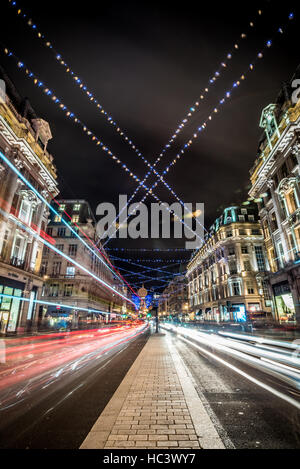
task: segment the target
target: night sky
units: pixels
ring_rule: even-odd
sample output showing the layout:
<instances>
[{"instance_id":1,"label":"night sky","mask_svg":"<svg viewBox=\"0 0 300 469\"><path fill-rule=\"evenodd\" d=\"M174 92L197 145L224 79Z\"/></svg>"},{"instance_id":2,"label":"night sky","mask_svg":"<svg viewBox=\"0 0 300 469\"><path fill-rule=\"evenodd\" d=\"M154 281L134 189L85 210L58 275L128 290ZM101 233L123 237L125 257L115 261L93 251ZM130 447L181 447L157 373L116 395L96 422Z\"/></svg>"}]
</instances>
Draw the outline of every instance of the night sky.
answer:
<instances>
[{"instance_id":1,"label":"night sky","mask_svg":"<svg viewBox=\"0 0 300 469\"><path fill-rule=\"evenodd\" d=\"M17 2L25 10L106 109L133 140L150 162L154 161L181 121L242 33L250 32L233 57L228 68L214 86L210 88L210 93L177 141L181 146L209 114L223 95L247 68L277 29L289 23L283 34L257 63L255 69L235 92L199 138L167 175L166 179L184 202L205 202L205 223L208 227L226 205L241 202L246 199L249 182L249 171L255 159L260 135L259 120L262 108L275 100L282 82L290 79L300 60L296 2L221 2L182 2L178 5L174 2L65 2L54 0L45 3L30 1ZM86 198L94 210L100 201L117 202L119 193L131 195L137 184L100 150L17 68L13 62L2 54L0 60L22 95L28 96L38 115L49 122L54 138L48 145L58 170L61 197ZM141 178L147 169L130 148L126 145L55 60L51 51L46 49L5 0L1 2L1 42L8 47L52 89L74 113L92 129ZM172 240L154 240L138 242L115 240L109 246L166 248L184 245ZM166 154L157 169L162 170L175 156L178 146L174 145ZM173 201L165 188L161 186L156 192L160 199L169 203ZM288 22L287 17L292 10L295 14L295 21ZM263 9L263 14L257 20L257 9ZM249 20L255 21L255 28L249 28Z\"/></svg>"}]
</instances>

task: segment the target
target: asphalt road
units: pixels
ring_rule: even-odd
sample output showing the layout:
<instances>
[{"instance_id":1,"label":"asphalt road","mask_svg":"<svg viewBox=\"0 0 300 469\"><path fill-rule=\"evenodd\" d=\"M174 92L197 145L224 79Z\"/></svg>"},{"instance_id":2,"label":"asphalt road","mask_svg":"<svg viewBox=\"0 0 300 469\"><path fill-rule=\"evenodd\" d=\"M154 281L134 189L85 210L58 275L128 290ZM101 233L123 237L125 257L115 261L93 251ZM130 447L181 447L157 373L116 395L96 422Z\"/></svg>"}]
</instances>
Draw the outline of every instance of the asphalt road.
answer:
<instances>
[{"instance_id":1,"label":"asphalt road","mask_svg":"<svg viewBox=\"0 0 300 469\"><path fill-rule=\"evenodd\" d=\"M291 449L300 448L300 412L290 404L277 397L229 369L205 354L200 352L191 345L184 342L177 336L171 334L174 343L180 355L193 376L197 391L227 448L243 449L247 448L264 449ZM214 351L217 355L250 375L279 390L283 391L281 384L274 379L260 372L254 368L241 363L224 354ZM297 393L289 390L296 397Z\"/></svg>"},{"instance_id":2,"label":"asphalt road","mask_svg":"<svg viewBox=\"0 0 300 469\"><path fill-rule=\"evenodd\" d=\"M149 331L110 350L97 360L91 360L91 364L64 376L55 383L45 388L41 387L29 393L19 404L0 411L0 448L4 449L77 449L80 445L103 410L148 339Z\"/></svg>"}]
</instances>

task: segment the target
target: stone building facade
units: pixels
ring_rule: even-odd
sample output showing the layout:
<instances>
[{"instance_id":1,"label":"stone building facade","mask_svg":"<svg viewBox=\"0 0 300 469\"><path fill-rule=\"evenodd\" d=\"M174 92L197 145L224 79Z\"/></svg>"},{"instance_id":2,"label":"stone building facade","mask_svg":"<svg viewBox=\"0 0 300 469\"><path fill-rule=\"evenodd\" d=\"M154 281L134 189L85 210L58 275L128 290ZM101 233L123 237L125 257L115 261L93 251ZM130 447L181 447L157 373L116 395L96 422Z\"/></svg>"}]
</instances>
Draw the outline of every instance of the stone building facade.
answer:
<instances>
[{"instance_id":1,"label":"stone building facade","mask_svg":"<svg viewBox=\"0 0 300 469\"><path fill-rule=\"evenodd\" d=\"M44 306L41 316L45 325L55 326L66 322L73 327L92 322L101 322L115 318L117 314L123 314L126 310L126 301L110 290L62 256L45 246L43 254L41 271L45 282L42 300L57 304L52 306ZM113 267L108 268L99 258L107 262L97 250L97 247L108 257L101 245L96 232L96 221L88 202L84 200L57 200L58 204L52 204L59 215L52 213L46 234L53 239L56 248L114 288L125 296L127 295L127 289L115 273ZM71 217L72 225L80 237L93 251L83 244L61 220L63 216L65 220L71 221L64 215L64 211ZM93 312L83 311L75 307L93 310ZM73 310L63 306L74 306ZM102 314L95 311L102 311Z\"/></svg>"},{"instance_id":2,"label":"stone building facade","mask_svg":"<svg viewBox=\"0 0 300 469\"><path fill-rule=\"evenodd\" d=\"M262 312L271 315L271 304L266 277L269 267L265 251L263 234L259 222L256 204L250 204L239 207L235 206L226 208L221 216L217 218L206 234L202 245L193 257L188 265L186 274L188 285L189 308L197 320L221 322L225 321L233 321L237 322L245 320L248 314Z\"/></svg>"},{"instance_id":3,"label":"stone building facade","mask_svg":"<svg viewBox=\"0 0 300 469\"><path fill-rule=\"evenodd\" d=\"M188 306L187 281L184 275L178 275L174 277L174 278L163 291L158 300L158 313L160 317L171 319L171 318L180 320L184 321L184 320L188 319Z\"/></svg>"},{"instance_id":4,"label":"stone building facade","mask_svg":"<svg viewBox=\"0 0 300 469\"><path fill-rule=\"evenodd\" d=\"M276 319L283 323L300 323L300 306L299 302L300 292L300 190L299 185L300 151L300 100L295 99L295 93L294 80L300 80L300 66L289 82L284 83L275 102L264 108L261 115L260 126L264 131L259 143L257 158L251 171L251 188L249 194L258 204L260 217L265 239L266 250L271 271L268 277L273 300Z\"/></svg>"},{"instance_id":5,"label":"stone building facade","mask_svg":"<svg viewBox=\"0 0 300 469\"><path fill-rule=\"evenodd\" d=\"M0 294L9 296L0 296L0 334L7 334L27 331L36 329L38 321L38 309L34 300L40 297L43 283L40 273L43 245L41 237L46 237L46 229L49 212L45 203L37 196L37 192L43 196L48 202L58 194L56 178L56 169L53 163L53 158L47 149L47 143L52 137L48 123L38 117L27 99L22 98L5 72L0 67L0 78L5 86L5 91L0 100L0 254ZM9 162L31 183L31 189L9 166ZM28 299L22 302L18 297ZM41 238L37 239L35 233Z\"/></svg>"}]
</instances>

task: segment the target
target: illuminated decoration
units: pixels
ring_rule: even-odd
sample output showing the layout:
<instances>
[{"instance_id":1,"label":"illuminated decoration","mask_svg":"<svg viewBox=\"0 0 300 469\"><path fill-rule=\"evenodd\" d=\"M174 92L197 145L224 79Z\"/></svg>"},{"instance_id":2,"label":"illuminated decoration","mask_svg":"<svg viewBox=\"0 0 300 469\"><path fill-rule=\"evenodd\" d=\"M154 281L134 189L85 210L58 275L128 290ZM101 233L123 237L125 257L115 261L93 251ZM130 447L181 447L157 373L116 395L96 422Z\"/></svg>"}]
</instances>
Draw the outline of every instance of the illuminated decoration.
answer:
<instances>
[{"instance_id":1,"label":"illuminated decoration","mask_svg":"<svg viewBox=\"0 0 300 469\"><path fill-rule=\"evenodd\" d=\"M25 19L27 24L31 30L36 33L37 37L47 49L48 49L52 52L57 63L61 65L64 69L66 73L70 76L73 81L79 88L87 97L90 102L95 105L99 113L106 119L108 124L112 125L120 136L131 148L139 157L142 157L142 154L133 141L127 136L125 132L112 117L97 100L92 92L88 88L81 78L74 72L60 53L56 51L51 42L46 39L44 34L39 31L38 25L29 18L27 21L28 15L24 13L22 9L18 9L18 5L16 1L8 0L11 5L17 9L17 13L21 18ZM51 94L50 89L44 92Z\"/></svg>"},{"instance_id":2,"label":"illuminated decoration","mask_svg":"<svg viewBox=\"0 0 300 469\"><path fill-rule=\"evenodd\" d=\"M33 303L45 305L50 306L54 306L58 309L62 308L69 309L77 311L84 311L92 313L97 313L101 314L110 315L111 313L104 311L93 309L91 309L80 307L73 305L66 305L66 304L50 302L41 300L37 300L30 298L23 297L5 294L0 294L0 298L2 297L12 299L16 299L27 302L33 302Z\"/></svg>"},{"instance_id":3,"label":"illuminated decoration","mask_svg":"<svg viewBox=\"0 0 300 469\"><path fill-rule=\"evenodd\" d=\"M138 294L141 299L145 299L145 296L146 298L148 292L147 291L143 286L142 289L141 287L138 291Z\"/></svg>"},{"instance_id":4,"label":"illuminated decoration","mask_svg":"<svg viewBox=\"0 0 300 469\"><path fill-rule=\"evenodd\" d=\"M114 127L118 133L124 140L135 152L139 156L146 160L140 151L136 146L129 138L123 130L119 127L117 123L109 114L98 101L81 78L74 72L63 57L62 54L56 51L51 41L47 40L45 36L40 30L37 24L31 19L28 16L18 5L17 1L8 0L11 5L15 8L17 15L25 20L28 27L36 34L38 39L47 49L51 51L54 56L57 63L61 65L74 82L88 98L90 102L94 104L102 116L106 119L108 123ZM201 92L193 104L189 108L186 116L180 123L170 139L163 149L159 156L161 157L172 144L182 130L199 107L199 99L202 101L209 91L210 86L214 84L221 75L224 69L228 67L230 61L235 51L239 49L240 41L247 38L247 34L243 32L240 35L239 40L235 42L233 48L226 55L225 60L221 62L217 70L212 75L208 82L207 86ZM259 9L257 13L260 17L262 14L262 10ZM250 27L254 28L254 23L250 21ZM292 19L291 14L288 19Z\"/></svg>"},{"instance_id":5,"label":"illuminated decoration","mask_svg":"<svg viewBox=\"0 0 300 469\"><path fill-rule=\"evenodd\" d=\"M181 149L176 155L174 159L169 163L162 173L164 175L169 171L171 167L175 165L196 140L199 136L201 132L207 128L207 124L212 120L212 114L217 114L220 109L219 105L223 106L224 102L231 97L231 93L234 89L240 87L241 82L238 80L233 83L231 90L227 91L223 97L219 100L219 104L213 108L210 115L203 122L193 134L193 136L185 143ZM159 174L156 170L153 171L157 178L159 180L153 184L147 191L140 203L143 203L149 194L153 195L153 189L157 186L159 182L163 182L167 188L181 205L183 205L182 201L175 193ZM136 189L130 198L127 204L129 204L141 186L143 186L148 177L147 173L142 182ZM262 58L263 56L262 52L259 52L256 56L253 62L249 65L249 69L252 70L254 69L254 64L258 58ZM271 47L273 43L273 39L267 42L264 47L263 51ZM160 161L162 154L156 159L156 160L151 169L154 168L158 161ZM246 72L241 74L240 79L244 81L246 78ZM126 208L125 206L120 212L114 221L115 222L121 214ZM282 28L277 29L277 33L283 33ZM105 245L109 242L110 238L108 238L104 245ZM202 226L200 222L195 218L196 222L197 222ZM117 227L116 231L119 229ZM205 232L206 230L204 226Z\"/></svg>"},{"instance_id":6,"label":"illuminated decoration","mask_svg":"<svg viewBox=\"0 0 300 469\"><path fill-rule=\"evenodd\" d=\"M63 257L76 266L80 269L84 271L109 289L115 292L115 293L128 301L130 301L123 295L114 288L98 277L81 265L58 249L45 239L44 239L38 234L30 227L26 226L25 224L18 220L11 218L13 221L35 237L52 250L56 252ZM22 179L24 183L30 187L43 202L47 204L47 206L52 207L48 203L35 189L26 179L12 164L5 156L0 150L0 156L17 175ZM68 228L72 229L69 225ZM103 261L102 262L109 268ZM2 209L1 212L5 212Z\"/></svg>"},{"instance_id":7,"label":"illuminated decoration","mask_svg":"<svg viewBox=\"0 0 300 469\"><path fill-rule=\"evenodd\" d=\"M66 106L62 103L60 101L55 94L44 85L29 69L25 67L24 63L19 61L18 59L11 51L4 47L3 52L9 57L13 58L17 63L19 69L24 70L28 78L31 78L38 87L42 88L46 95L51 96L52 102L59 105L58 107L63 111L64 111L66 116L71 119L82 128L83 131L91 138L93 142L113 160L122 167L122 169L126 172L135 180L140 183L134 193L129 200L127 204L128 205L139 188L143 187L147 194L144 199L144 201L149 192L157 202L163 203L153 192L152 188L156 186L159 183L156 183L150 188L143 183L127 166L127 165L114 155L108 147L104 145L102 141L83 123L76 117L74 113L70 112ZM155 170L154 171L159 180L163 182L167 188L184 207L184 203L176 195L169 185L164 181L162 176ZM182 224L202 241L202 238L187 225L184 220L178 219ZM174 211L165 206L166 210L175 215ZM205 229L205 227L195 218L196 222L199 224ZM152 167L145 159L145 165ZM147 172L146 178L151 174L151 170ZM105 246L106 242L102 245ZM126 208L125 206L122 211ZM113 222L111 226L115 223Z\"/></svg>"}]
</instances>

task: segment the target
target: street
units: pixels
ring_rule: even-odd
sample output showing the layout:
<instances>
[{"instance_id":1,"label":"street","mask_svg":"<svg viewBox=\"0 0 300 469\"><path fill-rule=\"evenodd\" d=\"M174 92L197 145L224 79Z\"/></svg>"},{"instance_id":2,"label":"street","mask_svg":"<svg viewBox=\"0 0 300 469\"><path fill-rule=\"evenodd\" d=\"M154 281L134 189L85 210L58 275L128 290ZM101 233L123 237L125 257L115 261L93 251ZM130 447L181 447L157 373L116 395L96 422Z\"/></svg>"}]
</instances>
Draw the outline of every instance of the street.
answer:
<instances>
[{"instance_id":1,"label":"street","mask_svg":"<svg viewBox=\"0 0 300 469\"><path fill-rule=\"evenodd\" d=\"M144 331L132 338L127 334L120 335L112 341L107 340L105 344L97 340L92 352L84 350L83 346L89 342L92 334L87 331L83 331L77 335L82 337L80 345L72 346L67 343L63 345L63 350L58 350L66 359L61 366L55 366L52 361L54 357L53 350L58 342L66 340L55 337L51 340L51 335L42 340L19 340L13 345L8 347L10 352L19 347L20 342L25 342L30 349L30 355L22 354L19 359L22 364L20 375L21 380L11 386L2 386L0 393L1 399L0 410L1 414L0 425L1 432L0 443L1 448L57 448L78 448L86 434L113 394L147 339L148 332ZM50 359L51 366L48 371L37 369L38 364L32 362L36 346L43 345L46 340L48 348L51 341L50 352L44 352ZM6 366L0 363L1 385L3 381L3 375L15 377L14 368L10 374ZM35 370L34 377L27 380L23 373L32 365ZM65 354L73 353L75 348L79 349L77 358L69 357ZM39 342L33 346L31 342ZM42 353L38 349L36 354Z\"/></svg>"},{"instance_id":2,"label":"street","mask_svg":"<svg viewBox=\"0 0 300 469\"><path fill-rule=\"evenodd\" d=\"M144 328L140 334L126 334L119 332L110 333L106 339L97 340L92 352L81 348L93 337L94 331L82 331L75 334L76 339L57 338L57 334L41 339L37 337L20 340L8 339L7 356L7 364L0 364L1 380L1 448L72 449L78 448L107 404L148 339L150 330ZM172 332L166 332L183 360L193 378L198 394L225 447L229 449L257 448L266 449L272 448L284 449L300 447L300 412L294 406L244 378L195 348L192 343L185 342ZM216 354L250 375L279 390L287 392L300 403L299 391L287 389L278 381L253 368L228 357L224 354ZM65 356L72 351L72 356L68 356L62 366L53 366L48 370L40 369L42 357L47 356L50 342L51 361L56 353ZM18 361L22 368L20 372L17 367L10 374L8 366L13 357L14 365ZM24 374L33 365L35 369L34 376L29 378ZM13 383L6 383L3 375L15 378ZM76 348L80 348L80 359L73 357ZM22 379L15 379L19 372Z\"/></svg>"}]
</instances>

